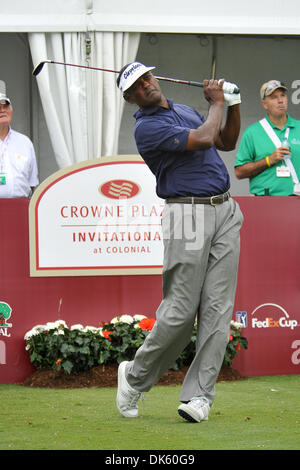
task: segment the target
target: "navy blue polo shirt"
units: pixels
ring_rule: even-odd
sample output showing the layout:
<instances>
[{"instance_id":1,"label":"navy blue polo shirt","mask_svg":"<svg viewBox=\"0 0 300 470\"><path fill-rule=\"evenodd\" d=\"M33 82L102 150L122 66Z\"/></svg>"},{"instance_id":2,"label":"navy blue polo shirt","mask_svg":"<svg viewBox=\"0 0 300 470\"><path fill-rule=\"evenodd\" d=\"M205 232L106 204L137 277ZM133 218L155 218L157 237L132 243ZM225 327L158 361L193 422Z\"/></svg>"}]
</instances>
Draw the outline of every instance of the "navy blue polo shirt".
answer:
<instances>
[{"instance_id":1,"label":"navy blue polo shirt","mask_svg":"<svg viewBox=\"0 0 300 470\"><path fill-rule=\"evenodd\" d=\"M206 150L189 151L185 150L190 129L195 129L202 125L205 121L204 117L195 110L185 105L174 104L172 100L168 100L170 109L159 107L147 110L140 109L133 115L136 119L134 134L138 150L145 162L156 177L157 185L156 189L158 196L164 199L169 197L180 196L211 196L224 193L230 189L230 179L226 167L214 146Z\"/></svg>"}]
</instances>

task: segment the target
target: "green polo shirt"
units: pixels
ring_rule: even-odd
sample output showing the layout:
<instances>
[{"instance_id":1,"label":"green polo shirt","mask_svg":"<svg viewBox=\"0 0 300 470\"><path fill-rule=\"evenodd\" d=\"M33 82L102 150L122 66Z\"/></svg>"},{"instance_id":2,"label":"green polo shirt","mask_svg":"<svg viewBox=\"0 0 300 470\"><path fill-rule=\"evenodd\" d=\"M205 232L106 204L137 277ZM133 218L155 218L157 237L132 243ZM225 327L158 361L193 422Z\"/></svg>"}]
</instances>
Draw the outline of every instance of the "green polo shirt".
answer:
<instances>
[{"instance_id":1,"label":"green polo shirt","mask_svg":"<svg viewBox=\"0 0 300 470\"><path fill-rule=\"evenodd\" d=\"M276 147L259 122L256 122L248 127L243 133L237 154L235 166L239 166L246 163L258 161L273 153ZM249 179L250 187L250 192L257 195L265 195L265 188L268 188L270 196L285 196L292 195L294 184L291 176L285 177L278 177L276 171L276 167L283 164L280 162L263 171L256 176ZM270 120L267 115L266 118L281 141L284 139L284 135L287 127L290 127L289 136L288 140L291 146L291 159L298 177L300 181L300 121L293 118L287 115L287 123L283 129L277 128Z\"/></svg>"}]
</instances>

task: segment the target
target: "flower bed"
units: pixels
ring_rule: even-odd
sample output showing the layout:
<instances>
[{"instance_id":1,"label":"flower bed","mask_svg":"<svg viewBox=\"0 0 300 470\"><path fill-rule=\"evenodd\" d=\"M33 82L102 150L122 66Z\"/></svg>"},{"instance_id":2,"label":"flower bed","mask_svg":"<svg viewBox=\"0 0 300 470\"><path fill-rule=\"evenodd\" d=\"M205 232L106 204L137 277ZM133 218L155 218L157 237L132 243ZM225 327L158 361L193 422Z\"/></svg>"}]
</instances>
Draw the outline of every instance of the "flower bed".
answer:
<instances>
[{"instance_id":1,"label":"flower bed","mask_svg":"<svg viewBox=\"0 0 300 470\"><path fill-rule=\"evenodd\" d=\"M150 332L155 322L155 318L149 318L143 315L122 315L114 318L109 322L98 328L93 326L73 325L69 328L64 320L59 320L42 325L37 325L25 334L26 349L29 353L32 364L39 370L61 370L67 374L78 374L99 365L117 364L125 360L132 360L136 351L143 343L146 337ZM241 335L241 324L232 321L230 334L223 363L229 367L240 348L248 349L247 339ZM176 360L172 368L178 370L190 364L194 356L196 339L196 324L189 344Z\"/></svg>"}]
</instances>

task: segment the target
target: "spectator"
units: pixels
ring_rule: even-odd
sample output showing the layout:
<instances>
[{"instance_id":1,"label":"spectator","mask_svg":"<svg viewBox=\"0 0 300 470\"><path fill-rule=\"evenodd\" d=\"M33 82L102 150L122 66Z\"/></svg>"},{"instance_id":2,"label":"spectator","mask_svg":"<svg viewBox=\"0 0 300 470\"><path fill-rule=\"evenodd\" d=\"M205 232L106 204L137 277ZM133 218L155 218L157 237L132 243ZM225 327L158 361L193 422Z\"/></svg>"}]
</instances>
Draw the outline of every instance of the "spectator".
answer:
<instances>
[{"instance_id":1,"label":"spectator","mask_svg":"<svg viewBox=\"0 0 300 470\"><path fill-rule=\"evenodd\" d=\"M299 185L300 169L300 121L293 118L287 113L288 105L287 87L278 80L270 80L262 85L260 92L261 104L267 113L265 118L249 126L243 133L235 162L235 173L238 179L249 178L250 184L250 192L255 195L286 196L295 194L300 195Z\"/></svg>"},{"instance_id":2,"label":"spectator","mask_svg":"<svg viewBox=\"0 0 300 470\"><path fill-rule=\"evenodd\" d=\"M0 198L7 198L29 197L39 183L36 159L33 145L30 139L26 136L10 128L13 114L13 110L10 99L6 95L5 85L3 81L0 81Z\"/></svg>"}]
</instances>

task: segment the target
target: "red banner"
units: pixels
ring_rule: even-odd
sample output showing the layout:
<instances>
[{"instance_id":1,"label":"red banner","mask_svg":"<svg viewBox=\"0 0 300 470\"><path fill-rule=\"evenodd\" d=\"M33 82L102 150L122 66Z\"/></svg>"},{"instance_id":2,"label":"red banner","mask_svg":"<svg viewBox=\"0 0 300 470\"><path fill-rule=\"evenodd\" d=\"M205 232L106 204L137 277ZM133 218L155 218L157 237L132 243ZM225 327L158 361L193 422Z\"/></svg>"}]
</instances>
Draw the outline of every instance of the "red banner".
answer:
<instances>
[{"instance_id":1,"label":"red banner","mask_svg":"<svg viewBox=\"0 0 300 470\"><path fill-rule=\"evenodd\" d=\"M247 376L261 375L296 374L300 372L300 259L299 254L300 232L300 197L245 197L237 198L245 218L241 234L241 253L234 316L244 322L246 326L243 330L243 335L247 337L249 342L249 347L247 351L242 351L239 357L235 361L234 366Z\"/></svg>"},{"instance_id":2,"label":"red banner","mask_svg":"<svg viewBox=\"0 0 300 470\"><path fill-rule=\"evenodd\" d=\"M161 275L100 276L29 277L29 250L28 199L0 199L0 345L0 383L20 383L33 371L25 347L24 334L35 325L63 318L69 326L76 323L98 326L101 321L107 321L117 315L126 314L142 314L152 318L161 300ZM236 299L233 315L233 319L244 323L243 335L247 337L249 344L248 350L240 352L232 365L247 376L286 374L296 374L300 372L300 266L298 253L300 241L300 197L237 197L245 219L241 234L241 251ZM1 316L1 304L4 310ZM6 304L11 310L5 309Z\"/></svg>"}]
</instances>

